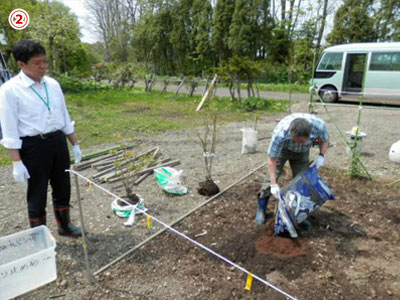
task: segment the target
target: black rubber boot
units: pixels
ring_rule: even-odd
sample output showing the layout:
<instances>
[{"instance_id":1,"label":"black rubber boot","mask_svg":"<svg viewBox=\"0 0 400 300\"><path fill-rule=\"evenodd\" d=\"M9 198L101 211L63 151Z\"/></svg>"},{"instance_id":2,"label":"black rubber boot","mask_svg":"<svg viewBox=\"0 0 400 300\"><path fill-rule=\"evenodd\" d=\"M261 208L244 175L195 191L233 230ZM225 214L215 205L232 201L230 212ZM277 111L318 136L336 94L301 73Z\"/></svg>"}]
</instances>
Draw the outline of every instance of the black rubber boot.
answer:
<instances>
[{"instance_id":1,"label":"black rubber boot","mask_svg":"<svg viewBox=\"0 0 400 300\"><path fill-rule=\"evenodd\" d=\"M54 208L55 217L57 222L58 228L58 234L63 236L67 236L78 237L82 236L81 229L70 222L70 216L69 207L57 207L59 208Z\"/></svg>"},{"instance_id":2,"label":"black rubber boot","mask_svg":"<svg viewBox=\"0 0 400 300\"><path fill-rule=\"evenodd\" d=\"M37 227L42 225L46 225L46 215L40 218L29 218L29 221L31 228Z\"/></svg>"}]
</instances>

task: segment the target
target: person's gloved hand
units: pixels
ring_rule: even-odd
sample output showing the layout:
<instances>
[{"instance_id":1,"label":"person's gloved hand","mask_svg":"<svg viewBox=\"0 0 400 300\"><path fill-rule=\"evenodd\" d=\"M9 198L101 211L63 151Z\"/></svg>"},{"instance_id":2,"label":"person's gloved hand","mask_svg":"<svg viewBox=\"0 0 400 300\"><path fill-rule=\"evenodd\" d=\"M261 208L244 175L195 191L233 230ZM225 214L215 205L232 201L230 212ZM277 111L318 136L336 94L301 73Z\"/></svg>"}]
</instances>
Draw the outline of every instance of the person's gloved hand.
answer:
<instances>
[{"instance_id":1,"label":"person's gloved hand","mask_svg":"<svg viewBox=\"0 0 400 300\"><path fill-rule=\"evenodd\" d=\"M74 156L75 163L80 163L82 158L82 152L81 152L79 144L77 144L72 147Z\"/></svg>"},{"instance_id":2,"label":"person's gloved hand","mask_svg":"<svg viewBox=\"0 0 400 300\"><path fill-rule=\"evenodd\" d=\"M15 181L20 184L25 185L27 184L27 179L31 178L30 177L29 173L22 161L15 161L17 162L13 162L13 176Z\"/></svg>"},{"instance_id":3,"label":"person's gloved hand","mask_svg":"<svg viewBox=\"0 0 400 300\"><path fill-rule=\"evenodd\" d=\"M280 192L280 188L278 184L271 184L271 194L274 195L275 198L279 198Z\"/></svg>"},{"instance_id":4,"label":"person's gloved hand","mask_svg":"<svg viewBox=\"0 0 400 300\"><path fill-rule=\"evenodd\" d=\"M318 169L324 165L325 159L323 155L319 155L316 159L316 168Z\"/></svg>"}]
</instances>

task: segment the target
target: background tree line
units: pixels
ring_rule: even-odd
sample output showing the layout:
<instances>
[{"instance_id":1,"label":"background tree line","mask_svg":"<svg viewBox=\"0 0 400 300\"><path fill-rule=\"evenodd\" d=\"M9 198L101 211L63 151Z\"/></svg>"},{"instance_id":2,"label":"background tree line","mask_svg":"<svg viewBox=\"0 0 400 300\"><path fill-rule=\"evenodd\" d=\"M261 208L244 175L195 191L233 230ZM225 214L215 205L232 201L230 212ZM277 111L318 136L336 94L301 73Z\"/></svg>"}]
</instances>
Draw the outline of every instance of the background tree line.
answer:
<instances>
[{"instance_id":1,"label":"background tree line","mask_svg":"<svg viewBox=\"0 0 400 300\"><path fill-rule=\"evenodd\" d=\"M342 1L324 0L86 0L93 28L98 32L101 42L89 45L80 42L78 21L66 6L56 1L20 0L2 0L0 6L0 28L4 28L7 44L0 47L9 54L12 43L21 38L33 38L42 42L49 51L50 68L56 72L87 75L94 69L103 76L110 73L104 70L104 66L113 65L107 69L116 70L120 66L119 74L143 73L172 76L182 75L208 77L216 71L229 80L275 82L287 82L289 76L293 82L306 83L311 75L314 53L318 57L323 47L335 44L358 42L400 41L400 0L346 0ZM8 13L17 6L29 11L32 18L27 30L20 31L12 30L8 24ZM91 68L94 63L98 63L95 68Z\"/></svg>"}]
</instances>

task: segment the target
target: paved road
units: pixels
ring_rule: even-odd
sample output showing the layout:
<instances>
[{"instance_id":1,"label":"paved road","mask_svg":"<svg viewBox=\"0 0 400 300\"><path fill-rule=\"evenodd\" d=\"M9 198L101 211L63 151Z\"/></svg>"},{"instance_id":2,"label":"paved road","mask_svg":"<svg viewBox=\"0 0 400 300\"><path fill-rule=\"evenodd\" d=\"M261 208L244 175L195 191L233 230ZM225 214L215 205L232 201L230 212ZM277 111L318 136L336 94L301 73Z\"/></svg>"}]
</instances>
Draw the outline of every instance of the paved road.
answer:
<instances>
[{"instance_id":1,"label":"paved road","mask_svg":"<svg viewBox=\"0 0 400 300\"><path fill-rule=\"evenodd\" d=\"M289 93L285 92L280 92L260 91L260 95L262 98L281 99L289 99ZM292 93L292 100L301 102L309 100L309 95L302 93ZM218 87L216 91L216 95L222 97L230 97L230 94L228 88L222 87ZM201 87L196 88L195 95L202 95L204 91L204 86L199 86ZM175 92L177 85L169 85L168 91ZM240 91L243 98L247 98L247 90L245 89ZM140 81L135 85L141 87L145 87L144 81ZM182 87L180 90L180 93L187 93L188 91L186 87ZM156 84L153 88L157 89L162 90L163 86L158 84Z\"/></svg>"}]
</instances>

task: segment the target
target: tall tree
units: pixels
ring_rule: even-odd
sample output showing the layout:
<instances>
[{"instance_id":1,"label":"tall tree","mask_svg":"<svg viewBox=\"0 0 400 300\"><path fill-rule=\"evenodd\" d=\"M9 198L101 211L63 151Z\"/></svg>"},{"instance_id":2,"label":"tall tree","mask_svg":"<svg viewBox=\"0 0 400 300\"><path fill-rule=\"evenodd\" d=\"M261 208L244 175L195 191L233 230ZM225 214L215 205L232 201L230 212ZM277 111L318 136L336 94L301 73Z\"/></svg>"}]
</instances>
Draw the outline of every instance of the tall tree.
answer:
<instances>
[{"instance_id":1,"label":"tall tree","mask_svg":"<svg viewBox=\"0 0 400 300\"><path fill-rule=\"evenodd\" d=\"M323 3L322 8L322 12L320 16L318 13L317 20L318 24L319 22L318 34L316 42L316 50L318 54L321 46L322 38L324 33L326 22L327 17L328 13L328 4L329 0L322 0ZM321 7L321 0L318 0L319 4L319 7Z\"/></svg>"},{"instance_id":2,"label":"tall tree","mask_svg":"<svg viewBox=\"0 0 400 300\"><path fill-rule=\"evenodd\" d=\"M399 39L400 23L400 1L396 0L381 0L377 3L375 11L375 17L376 31L378 35L378 41L386 41L397 40Z\"/></svg>"},{"instance_id":3,"label":"tall tree","mask_svg":"<svg viewBox=\"0 0 400 300\"><path fill-rule=\"evenodd\" d=\"M112 61L126 62L129 55L128 44L129 38L131 17L132 13L128 6L130 2L126 3L119 0L86 0L86 4L93 17L91 19L95 29L101 37L105 50L105 57L106 61Z\"/></svg>"},{"instance_id":4,"label":"tall tree","mask_svg":"<svg viewBox=\"0 0 400 300\"><path fill-rule=\"evenodd\" d=\"M194 51L192 55L194 62L195 67L194 72L197 75L201 73L201 69L206 69L212 66L211 36L212 22L212 8L211 4L209 0L194 0L192 9L193 21L193 31L194 47Z\"/></svg>"},{"instance_id":5,"label":"tall tree","mask_svg":"<svg viewBox=\"0 0 400 300\"><path fill-rule=\"evenodd\" d=\"M178 68L180 73L184 73L186 70L191 69L192 63L192 57L190 57L194 50L195 45L193 35L193 19L192 12L193 0L181 0L174 3L172 7L173 21L172 25L172 29L170 33L170 41L173 46L174 56L178 63Z\"/></svg>"},{"instance_id":6,"label":"tall tree","mask_svg":"<svg viewBox=\"0 0 400 300\"><path fill-rule=\"evenodd\" d=\"M371 16L373 7L373 0L345 0L342 6L337 11L335 15L333 29L327 37L327 41L331 44L351 43L358 42L373 42L377 40L377 35L374 26L374 18Z\"/></svg>"},{"instance_id":7,"label":"tall tree","mask_svg":"<svg viewBox=\"0 0 400 300\"><path fill-rule=\"evenodd\" d=\"M52 2L42 1L27 1L3 0L0 4L0 29L2 28L5 35L5 39L7 44L1 48L10 56L12 47L14 43L21 39L33 39L41 42L46 49L49 62L49 72L52 76L53 71L62 72L69 72L74 69L78 71L89 72L91 67L87 55L87 50L81 45L80 41L79 24L75 15L71 13L70 9L61 3L56 1ZM27 10L30 16L30 22L27 28L19 31L12 29L8 23L8 14L16 7L22 7Z\"/></svg>"},{"instance_id":8,"label":"tall tree","mask_svg":"<svg viewBox=\"0 0 400 300\"><path fill-rule=\"evenodd\" d=\"M229 34L229 30L232 20L232 16L234 12L235 8L235 0L218 0L215 7L214 12L213 24L212 35L212 46L215 53L217 57L217 61L219 64L223 61L227 59L231 56L231 52L228 45Z\"/></svg>"},{"instance_id":9,"label":"tall tree","mask_svg":"<svg viewBox=\"0 0 400 300\"><path fill-rule=\"evenodd\" d=\"M242 0L236 0L235 9L232 17L232 21L229 30L229 34L228 45L234 55L250 56L254 57L253 53L252 44L255 37L253 29L254 29L253 22L254 21L251 17L251 7L254 1Z\"/></svg>"}]
</instances>

